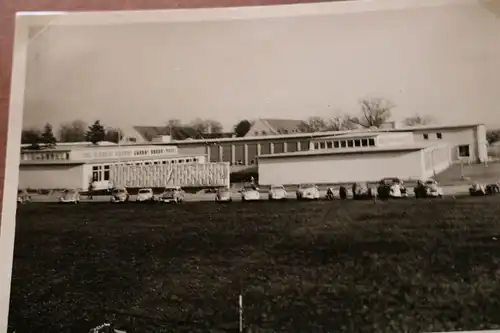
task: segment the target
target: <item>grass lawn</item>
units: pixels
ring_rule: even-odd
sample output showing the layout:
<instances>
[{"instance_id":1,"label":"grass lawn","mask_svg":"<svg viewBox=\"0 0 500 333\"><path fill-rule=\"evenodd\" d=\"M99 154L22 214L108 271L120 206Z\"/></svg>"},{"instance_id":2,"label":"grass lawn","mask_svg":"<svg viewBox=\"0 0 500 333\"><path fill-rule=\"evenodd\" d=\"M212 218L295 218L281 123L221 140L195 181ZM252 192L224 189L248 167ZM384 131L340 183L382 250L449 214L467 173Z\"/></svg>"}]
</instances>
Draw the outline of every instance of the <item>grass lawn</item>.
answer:
<instances>
[{"instance_id":1,"label":"grass lawn","mask_svg":"<svg viewBox=\"0 0 500 333\"><path fill-rule=\"evenodd\" d=\"M244 294L244 326L253 328L252 332L333 332L415 332L496 328L500 327L500 197L386 202L340 202L234 203L230 205L217 205L211 202L177 205L111 205L98 203L63 206L55 204L29 204L18 207L10 318L10 326L18 332L84 332L112 317L131 332L232 332L238 328L237 294Z\"/></svg>"}]
</instances>

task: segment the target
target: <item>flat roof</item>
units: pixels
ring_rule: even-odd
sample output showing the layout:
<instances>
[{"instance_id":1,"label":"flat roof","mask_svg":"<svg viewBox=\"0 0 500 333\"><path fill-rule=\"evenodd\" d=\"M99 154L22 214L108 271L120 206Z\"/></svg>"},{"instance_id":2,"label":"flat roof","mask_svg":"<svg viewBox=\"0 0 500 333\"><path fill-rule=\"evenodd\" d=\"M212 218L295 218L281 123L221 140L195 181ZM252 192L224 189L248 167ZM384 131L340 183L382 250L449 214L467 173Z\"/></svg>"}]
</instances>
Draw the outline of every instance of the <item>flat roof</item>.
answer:
<instances>
[{"instance_id":1,"label":"flat roof","mask_svg":"<svg viewBox=\"0 0 500 333\"><path fill-rule=\"evenodd\" d=\"M155 145L164 145L173 144L178 145L182 144L219 143L248 142L247 141L273 140L280 139L311 139L323 137L343 135L358 135L366 133L366 135L376 135L389 132L409 132L425 130L429 130L470 128L485 125L482 123L473 123L475 124L437 125L430 125L409 127L391 128L363 129L336 131L315 132L309 133L297 133L273 135L254 136L230 138L210 139L175 140L169 143L149 143Z\"/></svg>"},{"instance_id":2,"label":"flat roof","mask_svg":"<svg viewBox=\"0 0 500 333\"><path fill-rule=\"evenodd\" d=\"M274 158L302 157L311 156L336 155L349 154L362 154L371 153L394 152L412 151L423 150L432 146L424 144L409 144L407 145L394 146L378 147L367 147L345 148L338 148L315 150L311 150L305 151L284 153L259 155L258 159L265 158L263 159Z\"/></svg>"},{"instance_id":3,"label":"flat roof","mask_svg":"<svg viewBox=\"0 0 500 333\"><path fill-rule=\"evenodd\" d=\"M140 148L142 147L157 148L159 144L149 143L127 144L101 145L93 145L91 144L87 145L81 144L83 145L73 145L67 144L50 148L30 149L29 146L22 146L21 152L66 152L88 150L102 149L104 150L122 148ZM167 143L162 145L168 145ZM169 144L174 146L174 144Z\"/></svg>"},{"instance_id":4,"label":"flat roof","mask_svg":"<svg viewBox=\"0 0 500 333\"><path fill-rule=\"evenodd\" d=\"M189 158L193 158L202 156L206 156L206 154L177 154L179 155L165 156L164 157L158 156L152 156L130 157L114 158L102 159L80 160L23 160L19 163L22 165L70 165L93 164L100 164L122 162L136 162L162 160L168 159Z\"/></svg>"}]
</instances>

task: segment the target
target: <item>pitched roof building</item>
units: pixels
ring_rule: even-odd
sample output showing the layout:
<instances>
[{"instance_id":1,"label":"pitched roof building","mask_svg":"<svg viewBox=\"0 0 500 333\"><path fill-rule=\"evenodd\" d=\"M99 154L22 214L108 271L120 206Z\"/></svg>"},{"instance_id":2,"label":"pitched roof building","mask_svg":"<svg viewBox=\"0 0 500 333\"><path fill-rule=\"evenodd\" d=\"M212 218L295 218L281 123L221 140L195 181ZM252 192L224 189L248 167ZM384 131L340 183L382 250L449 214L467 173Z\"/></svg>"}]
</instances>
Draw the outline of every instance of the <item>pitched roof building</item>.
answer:
<instances>
[{"instance_id":1,"label":"pitched roof building","mask_svg":"<svg viewBox=\"0 0 500 333\"><path fill-rule=\"evenodd\" d=\"M247 137L254 136L276 135L283 134L287 134L300 133L304 132L307 126L305 122L301 120L285 119L261 118L254 121L251 128L245 136Z\"/></svg>"}]
</instances>

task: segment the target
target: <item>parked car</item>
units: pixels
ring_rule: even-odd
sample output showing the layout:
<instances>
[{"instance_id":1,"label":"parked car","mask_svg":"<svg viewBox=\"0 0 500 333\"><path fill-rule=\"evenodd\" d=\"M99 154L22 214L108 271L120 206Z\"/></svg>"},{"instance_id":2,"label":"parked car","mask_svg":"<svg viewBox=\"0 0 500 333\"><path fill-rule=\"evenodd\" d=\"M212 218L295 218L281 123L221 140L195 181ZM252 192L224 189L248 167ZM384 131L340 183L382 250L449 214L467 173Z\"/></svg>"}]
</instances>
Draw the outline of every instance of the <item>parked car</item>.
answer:
<instances>
[{"instance_id":1,"label":"parked car","mask_svg":"<svg viewBox=\"0 0 500 333\"><path fill-rule=\"evenodd\" d=\"M370 199L376 198L377 194L377 193L376 189L369 187L367 183L354 183L352 186L353 199L357 200Z\"/></svg>"},{"instance_id":2,"label":"parked car","mask_svg":"<svg viewBox=\"0 0 500 333\"><path fill-rule=\"evenodd\" d=\"M126 188L122 187L115 187L113 190L112 188L110 202L115 203L119 203L128 202L130 198L130 196Z\"/></svg>"},{"instance_id":3,"label":"parked car","mask_svg":"<svg viewBox=\"0 0 500 333\"><path fill-rule=\"evenodd\" d=\"M443 189L439 186L436 180L432 179L428 179L425 181L418 181L416 186L414 190L415 196L416 198L420 198L435 197L442 198L444 195Z\"/></svg>"},{"instance_id":4,"label":"parked car","mask_svg":"<svg viewBox=\"0 0 500 333\"><path fill-rule=\"evenodd\" d=\"M27 191L25 190L18 189L17 199L17 203L21 203L20 204L31 202L31 197Z\"/></svg>"},{"instance_id":5,"label":"parked car","mask_svg":"<svg viewBox=\"0 0 500 333\"><path fill-rule=\"evenodd\" d=\"M256 187L254 186L246 186L240 191L241 195L241 200L245 202L248 201L256 201L260 200L260 193Z\"/></svg>"},{"instance_id":6,"label":"parked car","mask_svg":"<svg viewBox=\"0 0 500 333\"><path fill-rule=\"evenodd\" d=\"M225 187L217 189L217 190L215 198L215 201L220 203L221 202L232 202L232 198L230 189L226 187Z\"/></svg>"},{"instance_id":7,"label":"parked car","mask_svg":"<svg viewBox=\"0 0 500 333\"><path fill-rule=\"evenodd\" d=\"M377 194L381 199L396 198L407 198L407 190L402 181L398 178L392 177L387 177L389 178L384 178L380 180L377 189Z\"/></svg>"},{"instance_id":8,"label":"parked car","mask_svg":"<svg viewBox=\"0 0 500 333\"><path fill-rule=\"evenodd\" d=\"M76 204L80 202L80 195L78 191L74 189L66 189L59 198L59 202L62 203L71 203Z\"/></svg>"},{"instance_id":9,"label":"parked car","mask_svg":"<svg viewBox=\"0 0 500 333\"><path fill-rule=\"evenodd\" d=\"M155 201L155 197L152 189L150 188L142 188L144 189L139 189L136 200L136 202L140 202L142 203L149 202L153 202Z\"/></svg>"},{"instance_id":10,"label":"parked car","mask_svg":"<svg viewBox=\"0 0 500 333\"><path fill-rule=\"evenodd\" d=\"M318 186L314 184L300 184L297 189L296 194L297 200L319 200L320 196L320 192Z\"/></svg>"},{"instance_id":11,"label":"parked car","mask_svg":"<svg viewBox=\"0 0 500 333\"><path fill-rule=\"evenodd\" d=\"M494 195L500 192L500 188L498 184L494 183L485 185L484 184L474 183L469 189L469 194L472 196L479 196Z\"/></svg>"},{"instance_id":12,"label":"parked car","mask_svg":"<svg viewBox=\"0 0 500 333\"><path fill-rule=\"evenodd\" d=\"M348 196L348 191L346 187L344 186L340 186L339 191L339 196L341 200L346 200Z\"/></svg>"},{"instance_id":13,"label":"parked car","mask_svg":"<svg viewBox=\"0 0 500 333\"><path fill-rule=\"evenodd\" d=\"M270 189L268 194L269 200L286 200L288 195L288 194L284 186L282 185L272 185Z\"/></svg>"},{"instance_id":14,"label":"parked car","mask_svg":"<svg viewBox=\"0 0 500 333\"><path fill-rule=\"evenodd\" d=\"M499 193L500 193L500 184L496 183L492 183L487 185L486 186L486 194L489 195L495 195Z\"/></svg>"},{"instance_id":15,"label":"parked car","mask_svg":"<svg viewBox=\"0 0 500 333\"><path fill-rule=\"evenodd\" d=\"M326 192L325 199L328 200L334 200L335 198L335 192L333 188L331 187L329 187Z\"/></svg>"},{"instance_id":16,"label":"parked car","mask_svg":"<svg viewBox=\"0 0 500 333\"><path fill-rule=\"evenodd\" d=\"M172 186L174 187L166 187L163 193L159 196L159 201L163 203L179 203L184 202L185 197L185 193L183 189L181 187L177 186Z\"/></svg>"}]
</instances>

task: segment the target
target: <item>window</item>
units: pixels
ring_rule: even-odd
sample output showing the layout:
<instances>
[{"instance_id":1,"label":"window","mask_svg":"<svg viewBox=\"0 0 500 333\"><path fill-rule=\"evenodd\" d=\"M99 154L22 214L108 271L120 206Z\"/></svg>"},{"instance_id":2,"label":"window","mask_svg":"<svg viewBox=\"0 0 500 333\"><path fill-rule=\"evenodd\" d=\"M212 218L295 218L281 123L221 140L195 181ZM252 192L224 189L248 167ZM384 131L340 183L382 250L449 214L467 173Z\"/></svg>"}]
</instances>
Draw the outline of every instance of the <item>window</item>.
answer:
<instances>
[{"instance_id":1,"label":"window","mask_svg":"<svg viewBox=\"0 0 500 333\"><path fill-rule=\"evenodd\" d=\"M333 145L332 141L328 141L327 144L327 148L330 149L331 149Z\"/></svg>"},{"instance_id":2,"label":"window","mask_svg":"<svg viewBox=\"0 0 500 333\"><path fill-rule=\"evenodd\" d=\"M268 133L265 131L261 131L261 135L265 135Z\"/></svg>"},{"instance_id":3,"label":"window","mask_svg":"<svg viewBox=\"0 0 500 333\"><path fill-rule=\"evenodd\" d=\"M335 141L333 142L334 148L339 148L340 144L339 145L339 141Z\"/></svg>"},{"instance_id":4,"label":"window","mask_svg":"<svg viewBox=\"0 0 500 333\"><path fill-rule=\"evenodd\" d=\"M316 142L314 144L314 149L317 149L315 150L319 149L319 144L320 143Z\"/></svg>"},{"instance_id":5,"label":"window","mask_svg":"<svg viewBox=\"0 0 500 333\"><path fill-rule=\"evenodd\" d=\"M368 140L366 139L362 139L361 142L362 147L367 147L368 145Z\"/></svg>"},{"instance_id":6,"label":"window","mask_svg":"<svg viewBox=\"0 0 500 333\"><path fill-rule=\"evenodd\" d=\"M101 181L101 166L93 166L92 169L92 181Z\"/></svg>"},{"instance_id":7,"label":"window","mask_svg":"<svg viewBox=\"0 0 500 333\"><path fill-rule=\"evenodd\" d=\"M361 145L361 140L360 139L356 139L355 141L354 139L354 143L355 147L360 147Z\"/></svg>"},{"instance_id":8,"label":"window","mask_svg":"<svg viewBox=\"0 0 500 333\"><path fill-rule=\"evenodd\" d=\"M285 133L283 134L288 134L289 132L289 131L285 129L283 132Z\"/></svg>"},{"instance_id":9,"label":"window","mask_svg":"<svg viewBox=\"0 0 500 333\"><path fill-rule=\"evenodd\" d=\"M423 134L423 136L424 140L428 140L428 134Z\"/></svg>"},{"instance_id":10,"label":"window","mask_svg":"<svg viewBox=\"0 0 500 333\"><path fill-rule=\"evenodd\" d=\"M325 142L320 142L320 149L325 149Z\"/></svg>"},{"instance_id":11,"label":"window","mask_svg":"<svg viewBox=\"0 0 500 333\"><path fill-rule=\"evenodd\" d=\"M375 139L371 138L368 140L369 147L370 146L375 146Z\"/></svg>"},{"instance_id":12,"label":"window","mask_svg":"<svg viewBox=\"0 0 500 333\"><path fill-rule=\"evenodd\" d=\"M105 165L104 168L104 176L103 180L109 181L110 179L110 167L109 165Z\"/></svg>"},{"instance_id":13,"label":"window","mask_svg":"<svg viewBox=\"0 0 500 333\"><path fill-rule=\"evenodd\" d=\"M347 143L348 143L348 147L353 147L354 145L354 141L352 140L348 140Z\"/></svg>"},{"instance_id":14,"label":"window","mask_svg":"<svg viewBox=\"0 0 500 333\"><path fill-rule=\"evenodd\" d=\"M166 164L168 162L166 161L162 161L162 164Z\"/></svg>"},{"instance_id":15,"label":"window","mask_svg":"<svg viewBox=\"0 0 500 333\"><path fill-rule=\"evenodd\" d=\"M340 141L342 149L343 147L344 149L347 145L346 141Z\"/></svg>"},{"instance_id":16,"label":"window","mask_svg":"<svg viewBox=\"0 0 500 333\"><path fill-rule=\"evenodd\" d=\"M459 146L458 147L458 151L459 157L470 157L470 152L469 145L461 145Z\"/></svg>"},{"instance_id":17,"label":"window","mask_svg":"<svg viewBox=\"0 0 500 333\"><path fill-rule=\"evenodd\" d=\"M440 132L436 133L437 140L438 139L442 139L442 134L443 133Z\"/></svg>"}]
</instances>

